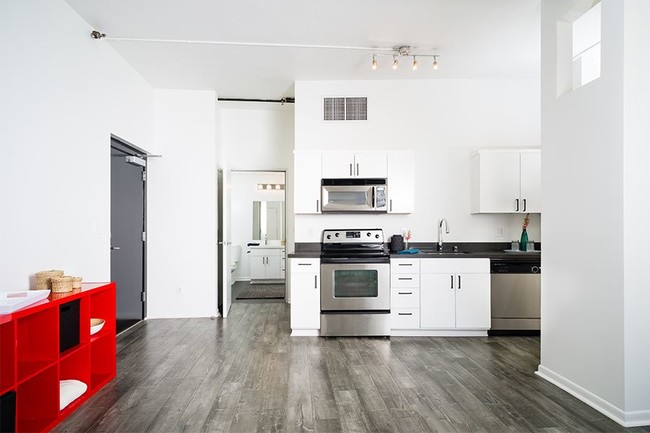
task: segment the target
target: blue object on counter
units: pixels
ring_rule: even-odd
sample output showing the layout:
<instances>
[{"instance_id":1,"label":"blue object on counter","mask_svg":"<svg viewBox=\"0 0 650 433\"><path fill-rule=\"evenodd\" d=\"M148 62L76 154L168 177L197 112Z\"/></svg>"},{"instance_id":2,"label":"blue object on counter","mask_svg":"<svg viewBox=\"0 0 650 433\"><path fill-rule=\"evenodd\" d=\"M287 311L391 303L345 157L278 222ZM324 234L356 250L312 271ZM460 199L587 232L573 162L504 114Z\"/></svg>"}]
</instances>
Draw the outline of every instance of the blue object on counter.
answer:
<instances>
[{"instance_id":1,"label":"blue object on counter","mask_svg":"<svg viewBox=\"0 0 650 433\"><path fill-rule=\"evenodd\" d=\"M398 254L417 254L421 251L417 248L408 248L410 249L403 250L398 252Z\"/></svg>"}]
</instances>

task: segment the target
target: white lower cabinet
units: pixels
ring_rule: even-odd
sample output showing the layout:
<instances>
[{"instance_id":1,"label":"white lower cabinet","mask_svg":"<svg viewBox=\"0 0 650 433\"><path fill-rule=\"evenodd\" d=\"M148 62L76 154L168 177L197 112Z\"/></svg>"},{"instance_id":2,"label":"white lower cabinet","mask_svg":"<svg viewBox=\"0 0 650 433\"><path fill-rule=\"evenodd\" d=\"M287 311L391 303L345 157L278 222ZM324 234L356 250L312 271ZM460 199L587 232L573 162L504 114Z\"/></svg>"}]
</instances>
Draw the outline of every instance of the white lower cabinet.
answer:
<instances>
[{"instance_id":1,"label":"white lower cabinet","mask_svg":"<svg viewBox=\"0 0 650 433\"><path fill-rule=\"evenodd\" d=\"M291 321L292 335L317 335L320 328L320 259L303 259L295 258L290 260L290 271L289 282L291 298Z\"/></svg>"},{"instance_id":2,"label":"white lower cabinet","mask_svg":"<svg viewBox=\"0 0 650 433\"><path fill-rule=\"evenodd\" d=\"M490 325L490 272L489 259L464 258L460 259L434 258L430 259L391 259L391 303L392 329L407 332L413 331L413 336L423 332L438 332L442 335L484 335ZM411 272L407 269L416 270L418 274Z\"/></svg>"}]
</instances>

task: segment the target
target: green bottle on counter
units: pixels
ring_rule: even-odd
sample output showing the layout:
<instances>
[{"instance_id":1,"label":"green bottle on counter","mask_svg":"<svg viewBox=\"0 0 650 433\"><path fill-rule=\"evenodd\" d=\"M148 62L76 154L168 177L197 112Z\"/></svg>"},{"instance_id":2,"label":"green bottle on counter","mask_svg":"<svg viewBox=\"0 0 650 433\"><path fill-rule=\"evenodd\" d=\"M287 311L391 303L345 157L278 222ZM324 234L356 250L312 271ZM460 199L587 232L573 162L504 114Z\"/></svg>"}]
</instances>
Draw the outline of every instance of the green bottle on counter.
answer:
<instances>
[{"instance_id":1,"label":"green bottle on counter","mask_svg":"<svg viewBox=\"0 0 650 433\"><path fill-rule=\"evenodd\" d=\"M525 227L524 227L521 235L520 244L520 251L527 251L528 237L528 235Z\"/></svg>"}]
</instances>

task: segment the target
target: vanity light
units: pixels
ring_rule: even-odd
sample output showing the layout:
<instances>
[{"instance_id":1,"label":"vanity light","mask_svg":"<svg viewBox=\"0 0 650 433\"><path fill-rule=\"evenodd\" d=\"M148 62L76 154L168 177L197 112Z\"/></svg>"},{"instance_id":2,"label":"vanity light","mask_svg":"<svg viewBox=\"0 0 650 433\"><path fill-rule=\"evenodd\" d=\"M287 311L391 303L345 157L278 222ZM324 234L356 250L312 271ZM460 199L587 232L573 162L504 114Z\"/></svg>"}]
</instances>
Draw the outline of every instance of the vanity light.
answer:
<instances>
[{"instance_id":1,"label":"vanity light","mask_svg":"<svg viewBox=\"0 0 650 433\"><path fill-rule=\"evenodd\" d=\"M413 56L413 59L412 68L414 71L418 69L418 64L417 60L415 56Z\"/></svg>"},{"instance_id":2,"label":"vanity light","mask_svg":"<svg viewBox=\"0 0 650 433\"><path fill-rule=\"evenodd\" d=\"M434 60L432 65L434 70L437 70L439 66L437 60L437 56L434 56Z\"/></svg>"},{"instance_id":3,"label":"vanity light","mask_svg":"<svg viewBox=\"0 0 650 433\"><path fill-rule=\"evenodd\" d=\"M393 60L392 69L394 70L398 69L398 61L396 57L397 56L393 56Z\"/></svg>"},{"instance_id":4,"label":"vanity light","mask_svg":"<svg viewBox=\"0 0 650 433\"><path fill-rule=\"evenodd\" d=\"M372 66L371 66L373 70L376 70L378 65L377 60L375 55L373 55L372 62Z\"/></svg>"},{"instance_id":5,"label":"vanity light","mask_svg":"<svg viewBox=\"0 0 650 433\"><path fill-rule=\"evenodd\" d=\"M284 184L257 184L257 189L260 190L264 190L268 191L275 190L277 191L286 189Z\"/></svg>"}]
</instances>

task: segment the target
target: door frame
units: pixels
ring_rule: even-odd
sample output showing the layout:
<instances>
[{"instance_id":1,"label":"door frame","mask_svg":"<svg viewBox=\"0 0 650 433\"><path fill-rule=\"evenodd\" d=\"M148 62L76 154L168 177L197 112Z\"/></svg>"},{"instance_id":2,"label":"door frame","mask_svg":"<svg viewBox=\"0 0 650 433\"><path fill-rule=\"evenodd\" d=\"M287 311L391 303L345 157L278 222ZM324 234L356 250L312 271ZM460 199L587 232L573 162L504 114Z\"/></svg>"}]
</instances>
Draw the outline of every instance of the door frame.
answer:
<instances>
[{"instance_id":1,"label":"door frame","mask_svg":"<svg viewBox=\"0 0 650 433\"><path fill-rule=\"evenodd\" d=\"M287 245L288 229L287 222L289 217L287 213L288 201L288 169L284 168L272 168L268 169L260 168L248 169L229 169L229 176L232 177L232 174L239 173L282 173L284 176L285 187L284 192L284 205L283 220L285 244L285 276L284 280L285 282L284 303L290 303L289 288L288 279L289 274L288 270ZM232 297L232 287L227 288L230 291L231 303L235 300ZM242 254L244 254L245 245L242 245ZM230 208L228 211L230 216Z\"/></svg>"},{"instance_id":2,"label":"door frame","mask_svg":"<svg viewBox=\"0 0 650 433\"><path fill-rule=\"evenodd\" d=\"M142 287L143 291L142 308L142 320L147 318L147 267L147 247L148 241L147 221L148 217L147 198L147 187L148 189L147 174L148 164L144 167L143 194L143 230L145 233L145 238L143 242L142 273ZM153 156L145 150L116 135L111 133L110 138L110 149L115 149L131 156L134 156L145 159L148 163L147 156Z\"/></svg>"}]
</instances>

